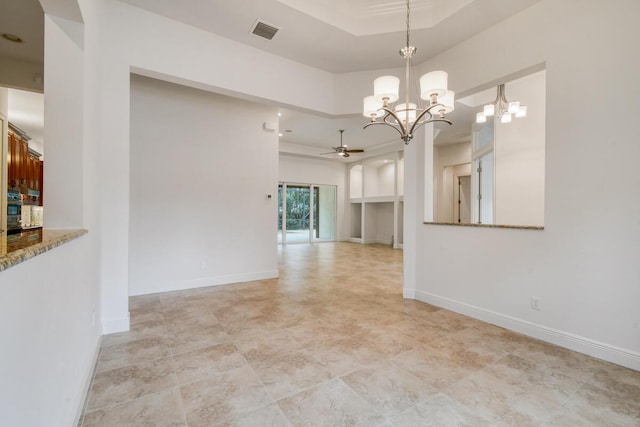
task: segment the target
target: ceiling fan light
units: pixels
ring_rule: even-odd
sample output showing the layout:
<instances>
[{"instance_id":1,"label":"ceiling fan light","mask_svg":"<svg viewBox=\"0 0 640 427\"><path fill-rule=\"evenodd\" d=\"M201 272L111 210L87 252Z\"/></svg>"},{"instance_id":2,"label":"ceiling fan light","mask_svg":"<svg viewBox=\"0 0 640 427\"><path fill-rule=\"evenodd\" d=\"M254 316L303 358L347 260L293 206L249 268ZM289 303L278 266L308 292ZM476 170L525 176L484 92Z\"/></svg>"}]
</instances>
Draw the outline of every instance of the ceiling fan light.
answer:
<instances>
[{"instance_id":1,"label":"ceiling fan light","mask_svg":"<svg viewBox=\"0 0 640 427\"><path fill-rule=\"evenodd\" d=\"M372 118L373 119L384 115L384 111L382 110L383 102L379 100L374 96L368 96L363 99L363 115L368 118Z\"/></svg>"},{"instance_id":2,"label":"ceiling fan light","mask_svg":"<svg viewBox=\"0 0 640 427\"><path fill-rule=\"evenodd\" d=\"M510 123L512 120L512 116L508 111L501 116L501 123Z\"/></svg>"},{"instance_id":3,"label":"ceiling fan light","mask_svg":"<svg viewBox=\"0 0 640 427\"><path fill-rule=\"evenodd\" d=\"M520 106L518 110L515 115L516 118L521 118L526 117L527 113L527 107L525 106Z\"/></svg>"},{"instance_id":4,"label":"ceiling fan light","mask_svg":"<svg viewBox=\"0 0 640 427\"><path fill-rule=\"evenodd\" d=\"M394 76L382 76L374 80L374 97L382 103L386 97L388 103L392 103L398 100L399 96L399 89L400 79Z\"/></svg>"},{"instance_id":5,"label":"ceiling fan light","mask_svg":"<svg viewBox=\"0 0 640 427\"><path fill-rule=\"evenodd\" d=\"M515 114L518 112L520 107L520 103L517 101L513 101L508 103L508 112L511 114Z\"/></svg>"},{"instance_id":6,"label":"ceiling fan light","mask_svg":"<svg viewBox=\"0 0 640 427\"><path fill-rule=\"evenodd\" d=\"M447 93L448 75L446 71L433 71L423 75L420 79L421 98L424 100L431 100L433 94L439 97L443 96Z\"/></svg>"},{"instance_id":7,"label":"ceiling fan light","mask_svg":"<svg viewBox=\"0 0 640 427\"><path fill-rule=\"evenodd\" d=\"M395 110L398 116L403 122L407 123L407 116L408 118L408 123L412 123L415 122L417 115L416 104L412 103L407 104L404 103L396 105Z\"/></svg>"},{"instance_id":8,"label":"ceiling fan light","mask_svg":"<svg viewBox=\"0 0 640 427\"><path fill-rule=\"evenodd\" d=\"M493 104L488 104L484 106L483 111L483 112L486 117L493 116L495 113L495 105Z\"/></svg>"},{"instance_id":9,"label":"ceiling fan light","mask_svg":"<svg viewBox=\"0 0 640 427\"><path fill-rule=\"evenodd\" d=\"M478 112L476 115L476 123L484 123L487 121L486 117L483 112Z\"/></svg>"}]
</instances>

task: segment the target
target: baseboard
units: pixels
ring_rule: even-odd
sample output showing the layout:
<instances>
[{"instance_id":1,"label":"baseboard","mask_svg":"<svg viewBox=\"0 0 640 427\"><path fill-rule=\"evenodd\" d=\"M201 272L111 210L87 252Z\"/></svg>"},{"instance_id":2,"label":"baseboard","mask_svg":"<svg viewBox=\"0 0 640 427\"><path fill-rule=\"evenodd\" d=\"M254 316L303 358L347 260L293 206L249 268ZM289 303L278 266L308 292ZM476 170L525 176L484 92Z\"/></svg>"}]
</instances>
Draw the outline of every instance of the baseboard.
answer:
<instances>
[{"instance_id":1,"label":"baseboard","mask_svg":"<svg viewBox=\"0 0 640 427\"><path fill-rule=\"evenodd\" d=\"M81 393L78 408L74 422L73 426L78 426L88 400L88 395L95 372L96 367L98 359L100 352L102 340L102 335L98 337L97 344L93 352L93 355L91 359L90 368L88 374L85 379L83 387Z\"/></svg>"},{"instance_id":2,"label":"baseboard","mask_svg":"<svg viewBox=\"0 0 640 427\"><path fill-rule=\"evenodd\" d=\"M418 290L403 288L403 297L414 299L440 307L489 323L578 352L636 370L640 372L640 353L621 348L580 336L533 323L492 311Z\"/></svg>"},{"instance_id":3,"label":"baseboard","mask_svg":"<svg viewBox=\"0 0 640 427\"><path fill-rule=\"evenodd\" d=\"M362 239L361 243L366 244L380 244L387 245L391 246L391 240L377 239L373 238L375 239Z\"/></svg>"},{"instance_id":4,"label":"baseboard","mask_svg":"<svg viewBox=\"0 0 640 427\"><path fill-rule=\"evenodd\" d=\"M416 293L415 289L405 288L403 288L403 298L406 299L416 299Z\"/></svg>"},{"instance_id":5,"label":"baseboard","mask_svg":"<svg viewBox=\"0 0 640 427\"><path fill-rule=\"evenodd\" d=\"M225 275L178 281L171 283L166 283L157 288L147 289L140 291L131 291L130 296L145 295L155 293L168 292L214 286L224 285L236 283L278 278L279 274L278 270L270 270L272 271L255 272L249 273Z\"/></svg>"},{"instance_id":6,"label":"baseboard","mask_svg":"<svg viewBox=\"0 0 640 427\"><path fill-rule=\"evenodd\" d=\"M103 334L108 334L129 331L130 327L130 318L127 312L127 316L123 318L113 319L107 320L103 320Z\"/></svg>"}]
</instances>

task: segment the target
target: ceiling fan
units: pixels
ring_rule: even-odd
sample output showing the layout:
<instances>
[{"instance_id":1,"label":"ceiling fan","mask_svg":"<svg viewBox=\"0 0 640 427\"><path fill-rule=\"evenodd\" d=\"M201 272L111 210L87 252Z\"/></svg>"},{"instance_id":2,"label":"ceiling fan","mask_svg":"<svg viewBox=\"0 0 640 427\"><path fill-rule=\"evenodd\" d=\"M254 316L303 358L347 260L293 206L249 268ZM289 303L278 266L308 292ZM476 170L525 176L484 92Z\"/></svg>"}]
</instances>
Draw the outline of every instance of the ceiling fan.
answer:
<instances>
[{"instance_id":1,"label":"ceiling fan","mask_svg":"<svg viewBox=\"0 0 640 427\"><path fill-rule=\"evenodd\" d=\"M325 153L321 153L321 155L333 154L337 154L345 158L350 157L350 153L362 153L365 151L362 149L348 149L346 144L345 146L342 141L343 135L344 130L339 130L340 134L340 146L336 147L332 147L334 151L332 152Z\"/></svg>"}]
</instances>

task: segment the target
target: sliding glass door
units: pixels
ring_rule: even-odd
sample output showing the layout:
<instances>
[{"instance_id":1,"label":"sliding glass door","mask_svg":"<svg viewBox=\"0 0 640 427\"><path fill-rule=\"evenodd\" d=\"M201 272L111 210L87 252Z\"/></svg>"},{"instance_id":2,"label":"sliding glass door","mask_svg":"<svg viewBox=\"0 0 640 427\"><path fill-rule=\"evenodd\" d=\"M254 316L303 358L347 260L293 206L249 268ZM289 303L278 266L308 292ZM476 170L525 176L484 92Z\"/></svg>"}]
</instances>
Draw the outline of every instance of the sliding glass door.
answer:
<instances>
[{"instance_id":1,"label":"sliding glass door","mask_svg":"<svg viewBox=\"0 0 640 427\"><path fill-rule=\"evenodd\" d=\"M289 183L280 183L278 194L279 205L278 226L278 243L283 244L319 242L324 241L334 241L336 232L336 186L308 185Z\"/></svg>"},{"instance_id":2,"label":"sliding glass door","mask_svg":"<svg viewBox=\"0 0 640 427\"><path fill-rule=\"evenodd\" d=\"M312 235L313 241L335 241L336 237L336 186L317 186L313 185L313 222L314 226Z\"/></svg>"},{"instance_id":3,"label":"sliding glass door","mask_svg":"<svg viewBox=\"0 0 640 427\"><path fill-rule=\"evenodd\" d=\"M286 187L286 202L285 243L308 243L310 234L311 212L311 201L310 197L311 193L309 186L303 186L288 184Z\"/></svg>"}]
</instances>

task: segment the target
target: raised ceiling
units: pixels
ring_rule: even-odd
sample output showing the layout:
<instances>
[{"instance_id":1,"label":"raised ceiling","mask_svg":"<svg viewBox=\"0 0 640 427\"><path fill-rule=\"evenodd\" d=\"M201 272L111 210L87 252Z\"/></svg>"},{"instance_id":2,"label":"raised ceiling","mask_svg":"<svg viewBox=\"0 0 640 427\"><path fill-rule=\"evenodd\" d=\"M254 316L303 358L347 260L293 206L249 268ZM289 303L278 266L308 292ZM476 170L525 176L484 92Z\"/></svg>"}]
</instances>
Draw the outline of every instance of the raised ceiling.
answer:
<instances>
[{"instance_id":1,"label":"raised ceiling","mask_svg":"<svg viewBox=\"0 0 640 427\"><path fill-rule=\"evenodd\" d=\"M406 3L402 1L376 0L278 0L279 2L332 26L356 36L374 35L404 30L404 24L406 17ZM411 29L415 30L434 27L457 12L463 7L469 4L474 0L415 0L411 3L412 15Z\"/></svg>"},{"instance_id":2,"label":"raised ceiling","mask_svg":"<svg viewBox=\"0 0 640 427\"><path fill-rule=\"evenodd\" d=\"M404 1L374 0L208 0L121 0L127 3L152 12L257 48L327 71L339 73L397 67L403 65L397 51L405 44ZM445 50L491 26L535 4L540 0L412 0L412 42L418 49L417 63ZM257 19L281 29L270 42L249 33Z\"/></svg>"},{"instance_id":3,"label":"raised ceiling","mask_svg":"<svg viewBox=\"0 0 640 427\"><path fill-rule=\"evenodd\" d=\"M397 67L403 66L397 51L405 43L405 2L400 0L184 0L120 0L126 3L245 44L330 72L347 72ZM529 7L540 0L411 0L411 41L418 49L416 64ZM353 148L371 148L397 142L397 135L392 129L381 128L362 131L366 119L361 116L346 118L328 118L283 109L281 129L292 129L293 133L285 133L280 141L312 147L320 152L339 143L339 129L346 129L344 142ZM0 17L0 32L9 32L21 36L26 42L18 46L0 38L0 56L42 63L44 30L43 13L38 0L22 0L8 3ZM455 126L437 125L442 129L435 143L456 142L469 139L470 135L467 129L472 121L472 109L459 103L455 112L450 115ZM250 31L258 19L280 29L271 42L253 35ZM63 4L77 5L74 0L64 0ZM47 5L60 0L43 0Z\"/></svg>"}]
</instances>

